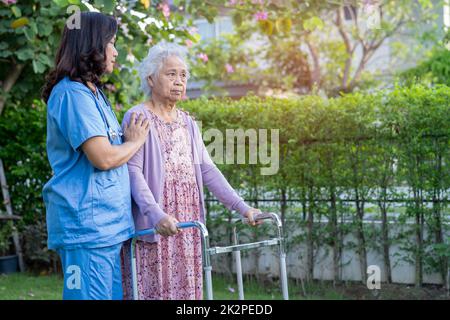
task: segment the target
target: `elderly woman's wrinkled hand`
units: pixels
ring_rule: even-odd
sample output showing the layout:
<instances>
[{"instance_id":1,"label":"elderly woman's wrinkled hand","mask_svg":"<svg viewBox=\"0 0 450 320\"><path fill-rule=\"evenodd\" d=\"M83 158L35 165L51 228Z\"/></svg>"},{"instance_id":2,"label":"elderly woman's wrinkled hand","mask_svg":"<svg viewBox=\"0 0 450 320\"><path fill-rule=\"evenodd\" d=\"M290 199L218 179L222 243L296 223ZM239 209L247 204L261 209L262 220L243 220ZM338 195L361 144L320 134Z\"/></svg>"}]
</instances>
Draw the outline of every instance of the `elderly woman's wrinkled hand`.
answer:
<instances>
[{"instance_id":1,"label":"elderly woman's wrinkled hand","mask_svg":"<svg viewBox=\"0 0 450 320\"><path fill-rule=\"evenodd\" d=\"M157 233L163 236L169 236L176 235L179 231L178 227L177 229L178 220L170 216L169 216L162 218L158 224L157 223L156 229Z\"/></svg>"},{"instance_id":2,"label":"elderly woman's wrinkled hand","mask_svg":"<svg viewBox=\"0 0 450 320\"><path fill-rule=\"evenodd\" d=\"M250 208L244 215L244 217L248 219L248 223L252 226L256 226L261 224L264 222L261 220L255 221L255 219L257 215L262 213L261 210L254 208Z\"/></svg>"}]
</instances>

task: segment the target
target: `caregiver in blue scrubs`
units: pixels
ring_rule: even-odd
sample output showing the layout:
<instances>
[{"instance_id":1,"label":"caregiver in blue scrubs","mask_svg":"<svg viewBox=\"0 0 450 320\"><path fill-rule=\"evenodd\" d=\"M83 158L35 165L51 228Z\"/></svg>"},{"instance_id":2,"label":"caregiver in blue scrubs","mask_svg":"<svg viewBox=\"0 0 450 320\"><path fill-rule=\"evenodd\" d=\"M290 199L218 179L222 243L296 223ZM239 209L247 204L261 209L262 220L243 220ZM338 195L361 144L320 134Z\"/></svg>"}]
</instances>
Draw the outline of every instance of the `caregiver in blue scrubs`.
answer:
<instances>
[{"instance_id":1,"label":"caregiver in blue scrubs","mask_svg":"<svg viewBox=\"0 0 450 320\"><path fill-rule=\"evenodd\" d=\"M47 104L47 154L54 174L44 187L43 194L46 207L49 249L56 250L60 256L64 275L63 299L122 299L120 252L123 243L134 234L134 225L131 212L130 187L127 162L142 146L148 134L149 122L140 115L134 115L130 124L123 133L109 102L101 90L100 76L112 72L117 54L114 44L117 30L117 22L114 17L94 12L82 12L79 29L65 27L56 57L55 68L49 73L42 95Z\"/></svg>"}]
</instances>

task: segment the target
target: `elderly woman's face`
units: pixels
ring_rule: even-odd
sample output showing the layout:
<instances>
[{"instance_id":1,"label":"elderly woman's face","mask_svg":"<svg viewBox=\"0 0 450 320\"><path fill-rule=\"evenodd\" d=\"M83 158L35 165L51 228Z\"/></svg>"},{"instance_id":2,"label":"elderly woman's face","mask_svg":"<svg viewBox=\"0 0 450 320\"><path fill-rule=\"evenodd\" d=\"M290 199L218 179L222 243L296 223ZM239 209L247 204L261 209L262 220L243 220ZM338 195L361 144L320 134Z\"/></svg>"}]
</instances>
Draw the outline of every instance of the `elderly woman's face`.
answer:
<instances>
[{"instance_id":1,"label":"elderly woman's face","mask_svg":"<svg viewBox=\"0 0 450 320\"><path fill-rule=\"evenodd\" d=\"M163 65L160 70L159 75L155 77L149 77L149 84L152 89L152 94L158 95L161 98L174 102L181 100L184 96L186 92L187 78L188 73L184 64L178 57L174 56L169 56L165 61Z\"/></svg>"}]
</instances>

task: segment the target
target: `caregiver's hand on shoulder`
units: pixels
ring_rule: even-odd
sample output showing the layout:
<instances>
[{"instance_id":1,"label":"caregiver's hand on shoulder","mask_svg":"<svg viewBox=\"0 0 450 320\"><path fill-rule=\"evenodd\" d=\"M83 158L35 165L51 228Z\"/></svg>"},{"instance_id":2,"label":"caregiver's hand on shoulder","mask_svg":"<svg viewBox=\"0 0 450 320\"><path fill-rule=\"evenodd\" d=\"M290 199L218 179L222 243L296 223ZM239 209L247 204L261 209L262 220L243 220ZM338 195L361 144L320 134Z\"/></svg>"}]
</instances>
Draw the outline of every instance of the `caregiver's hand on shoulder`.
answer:
<instances>
[{"instance_id":1,"label":"caregiver's hand on shoulder","mask_svg":"<svg viewBox=\"0 0 450 320\"><path fill-rule=\"evenodd\" d=\"M261 210L254 208L250 208L244 215L244 217L248 219L248 223L253 226L259 225L263 223L263 220L255 221L255 216L262 213Z\"/></svg>"},{"instance_id":2,"label":"caregiver's hand on shoulder","mask_svg":"<svg viewBox=\"0 0 450 320\"><path fill-rule=\"evenodd\" d=\"M177 234L179 231L177 227L177 223L178 223L177 219L174 218L170 216L169 216L162 218L156 227L157 233L158 233L164 236L171 236Z\"/></svg>"},{"instance_id":3,"label":"caregiver's hand on shoulder","mask_svg":"<svg viewBox=\"0 0 450 320\"><path fill-rule=\"evenodd\" d=\"M145 142L150 128L150 124L148 119L144 119L142 113L136 121L136 114L133 112L129 125L125 125L124 129L125 143L119 144L112 144L106 136L96 136L89 139L82 144L81 148L93 166L101 170L109 170L120 166L127 162L142 146Z\"/></svg>"},{"instance_id":4,"label":"caregiver's hand on shoulder","mask_svg":"<svg viewBox=\"0 0 450 320\"><path fill-rule=\"evenodd\" d=\"M124 136L126 142L135 142L141 145L145 143L150 127L150 123L148 119L143 117L145 116L141 112L136 119L136 114L134 111L131 115L130 122L124 126Z\"/></svg>"}]
</instances>

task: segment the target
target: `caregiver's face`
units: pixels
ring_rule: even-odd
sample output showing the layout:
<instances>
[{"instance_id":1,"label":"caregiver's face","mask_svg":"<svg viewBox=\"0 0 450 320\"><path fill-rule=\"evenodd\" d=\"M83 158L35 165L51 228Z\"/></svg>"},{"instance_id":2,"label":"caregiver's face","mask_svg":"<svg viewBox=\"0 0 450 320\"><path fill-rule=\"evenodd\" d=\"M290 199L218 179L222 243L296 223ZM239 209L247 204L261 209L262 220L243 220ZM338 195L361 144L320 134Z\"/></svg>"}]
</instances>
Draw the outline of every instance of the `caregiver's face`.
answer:
<instances>
[{"instance_id":1,"label":"caregiver's face","mask_svg":"<svg viewBox=\"0 0 450 320\"><path fill-rule=\"evenodd\" d=\"M152 93L157 95L164 99L168 100L172 102L176 102L182 99L186 92L187 78L188 73L185 65L182 60L175 56L169 56L165 61L159 72L159 75L155 77L149 77L149 84L152 89Z\"/></svg>"},{"instance_id":2,"label":"caregiver's face","mask_svg":"<svg viewBox=\"0 0 450 320\"><path fill-rule=\"evenodd\" d=\"M108 43L105 50L105 65L106 65L105 69L105 73L110 73L113 71L116 58L118 55L118 53L115 47L116 36L114 36Z\"/></svg>"}]
</instances>

